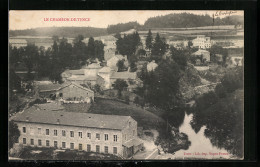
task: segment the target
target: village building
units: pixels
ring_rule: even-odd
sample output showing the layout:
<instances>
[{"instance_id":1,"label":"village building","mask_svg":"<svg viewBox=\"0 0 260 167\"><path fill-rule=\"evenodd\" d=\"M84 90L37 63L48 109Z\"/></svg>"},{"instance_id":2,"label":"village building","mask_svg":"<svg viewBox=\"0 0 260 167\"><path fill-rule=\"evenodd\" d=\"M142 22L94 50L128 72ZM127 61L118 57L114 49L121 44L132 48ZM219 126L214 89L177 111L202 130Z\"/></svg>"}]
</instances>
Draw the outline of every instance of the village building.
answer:
<instances>
[{"instance_id":1,"label":"village building","mask_svg":"<svg viewBox=\"0 0 260 167\"><path fill-rule=\"evenodd\" d=\"M136 87L135 83L139 81L137 77L136 72L123 71L124 72L116 72L114 68L115 68L113 63L119 59L114 59L114 56L111 61L111 64L112 68L109 66L105 66L103 67L96 63L93 63L79 70L68 70L64 71L61 75L64 81L69 83L73 82L73 83L89 85L90 87L94 87L97 83L103 90L111 89L113 84L117 79L121 79L127 81L130 90L134 89L134 87Z\"/></svg>"},{"instance_id":2,"label":"village building","mask_svg":"<svg viewBox=\"0 0 260 167\"><path fill-rule=\"evenodd\" d=\"M46 104L42 105L35 105L25 110L24 112L18 113L11 118L18 126L20 132L20 136L18 140L18 143L24 146L41 147L49 147L59 149L68 149L73 150L111 154L127 158L132 156L143 147L143 142L137 137L137 122L132 117L128 116L107 115L84 113L70 112L66 112L61 108L55 107L54 111L51 107L46 107Z\"/></svg>"},{"instance_id":3,"label":"village building","mask_svg":"<svg viewBox=\"0 0 260 167\"><path fill-rule=\"evenodd\" d=\"M155 62L154 60L152 61L151 62L147 64L147 70L148 72L153 71L158 67L158 64L156 63Z\"/></svg>"},{"instance_id":4,"label":"village building","mask_svg":"<svg viewBox=\"0 0 260 167\"><path fill-rule=\"evenodd\" d=\"M57 84L36 84L35 88L38 96L40 97L47 98L53 98L61 100L66 103L67 102L78 102L78 101L90 103L92 101L94 101L94 92L90 89L86 87L84 87L76 83L72 82L73 83Z\"/></svg>"},{"instance_id":5,"label":"village building","mask_svg":"<svg viewBox=\"0 0 260 167\"><path fill-rule=\"evenodd\" d=\"M211 48L211 42L210 37L205 37L205 35L198 35L197 38L196 37L193 41L192 39L193 47L198 47L200 49L204 49Z\"/></svg>"},{"instance_id":6,"label":"village building","mask_svg":"<svg viewBox=\"0 0 260 167\"><path fill-rule=\"evenodd\" d=\"M119 55L115 55L108 60L107 61L107 66L111 68L113 71L117 72L118 70L117 64L119 60L124 60L124 64L127 68L128 66L127 56Z\"/></svg>"},{"instance_id":7,"label":"village building","mask_svg":"<svg viewBox=\"0 0 260 167\"><path fill-rule=\"evenodd\" d=\"M193 53L192 52L192 56L202 56L201 59L201 61L205 60L207 62L211 61L210 60L210 52L206 50L199 49L199 50Z\"/></svg>"}]
</instances>

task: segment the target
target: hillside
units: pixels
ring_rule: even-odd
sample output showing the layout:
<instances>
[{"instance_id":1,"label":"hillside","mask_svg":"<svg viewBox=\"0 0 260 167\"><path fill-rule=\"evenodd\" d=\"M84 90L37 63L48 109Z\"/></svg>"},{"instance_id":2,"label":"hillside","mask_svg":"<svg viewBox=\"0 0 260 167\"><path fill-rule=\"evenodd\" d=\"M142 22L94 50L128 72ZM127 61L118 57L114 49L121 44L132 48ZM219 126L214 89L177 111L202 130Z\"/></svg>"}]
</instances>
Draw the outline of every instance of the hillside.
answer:
<instances>
[{"instance_id":1,"label":"hillside","mask_svg":"<svg viewBox=\"0 0 260 167\"><path fill-rule=\"evenodd\" d=\"M22 30L10 30L9 33L10 37L15 36L47 36L51 37L55 35L61 37L63 37L74 38L80 34L87 38L92 36L93 37L105 35L107 35L107 30L104 28L85 27L40 27L42 28L37 28Z\"/></svg>"},{"instance_id":2,"label":"hillside","mask_svg":"<svg viewBox=\"0 0 260 167\"><path fill-rule=\"evenodd\" d=\"M88 112L90 113L99 114L115 115L119 115L130 116L138 122L138 126L142 127L145 129L155 128L159 126L159 123L164 123L164 120L156 115L152 113L141 108L131 104L129 105L119 101L107 99L99 98L95 98L95 103L91 107Z\"/></svg>"},{"instance_id":3,"label":"hillside","mask_svg":"<svg viewBox=\"0 0 260 167\"><path fill-rule=\"evenodd\" d=\"M212 17L208 15L197 15L185 13L180 13L182 14L171 14L163 16L159 16L151 18L148 19L144 24L144 28L180 28L199 27L217 25L231 25L242 24L244 23L243 18L243 16L231 16L220 19L221 18L215 18L213 24L213 17Z\"/></svg>"}]
</instances>

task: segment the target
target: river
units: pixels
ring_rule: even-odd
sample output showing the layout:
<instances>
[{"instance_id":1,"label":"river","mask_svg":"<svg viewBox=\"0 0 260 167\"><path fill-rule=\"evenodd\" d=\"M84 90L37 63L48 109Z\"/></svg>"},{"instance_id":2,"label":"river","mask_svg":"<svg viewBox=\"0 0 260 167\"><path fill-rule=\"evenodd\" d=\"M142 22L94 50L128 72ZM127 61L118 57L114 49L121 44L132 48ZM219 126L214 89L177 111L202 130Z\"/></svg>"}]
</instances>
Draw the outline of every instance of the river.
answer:
<instances>
[{"instance_id":1,"label":"river","mask_svg":"<svg viewBox=\"0 0 260 167\"><path fill-rule=\"evenodd\" d=\"M205 126L202 127L198 133L195 133L190 124L191 119L192 121L193 114L188 115L186 112L183 124L180 126L179 131L184 133L188 135L188 137L191 142L191 144L188 150L180 150L176 152L174 153L176 154L165 154L163 153L157 157L155 158L162 159L211 159L233 159L233 156L230 154L224 149L220 149L212 145L212 144L209 139L204 136Z\"/></svg>"}]
</instances>

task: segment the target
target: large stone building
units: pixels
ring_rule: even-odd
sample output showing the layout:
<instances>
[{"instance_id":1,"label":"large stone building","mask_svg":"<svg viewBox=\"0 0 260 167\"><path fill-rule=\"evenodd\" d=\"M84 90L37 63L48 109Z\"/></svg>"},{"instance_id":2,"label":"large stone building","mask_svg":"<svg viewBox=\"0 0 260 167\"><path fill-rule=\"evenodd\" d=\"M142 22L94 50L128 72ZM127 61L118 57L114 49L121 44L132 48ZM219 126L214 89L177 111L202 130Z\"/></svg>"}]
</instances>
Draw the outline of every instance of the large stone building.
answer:
<instances>
[{"instance_id":1,"label":"large stone building","mask_svg":"<svg viewBox=\"0 0 260 167\"><path fill-rule=\"evenodd\" d=\"M11 118L18 126L20 132L20 136L18 140L19 144L26 146L41 147L53 147L59 149L83 150L89 152L93 152L113 154L125 157L130 157L143 147L143 143L137 136L137 122L129 116L125 116L107 115L71 112L65 112L62 108L53 110L47 107L42 107L39 105L35 105L21 113L17 114Z\"/></svg>"},{"instance_id":2,"label":"large stone building","mask_svg":"<svg viewBox=\"0 0 260 167\"><path fill-rule=\"evenodd\" d=\"M205 35L198 35L197 38L196 38L192 41L193 45L193 47L199 47L197 48L201 49L211 48L211 42L210 37L205 37Z\"/></svg>"}]
</instances>

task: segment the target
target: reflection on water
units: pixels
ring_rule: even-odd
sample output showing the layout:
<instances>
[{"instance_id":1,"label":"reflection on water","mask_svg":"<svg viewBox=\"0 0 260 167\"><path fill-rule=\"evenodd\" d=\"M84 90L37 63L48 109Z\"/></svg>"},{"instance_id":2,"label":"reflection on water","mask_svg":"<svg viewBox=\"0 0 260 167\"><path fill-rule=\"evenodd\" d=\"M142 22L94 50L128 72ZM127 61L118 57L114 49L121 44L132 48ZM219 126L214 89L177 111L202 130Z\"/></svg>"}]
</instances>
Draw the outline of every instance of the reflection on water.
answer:
<instances>
[{"instance_id":1,"label":"reflection on water","mask_svg":"<svg viewBox=\"0 0 260 167\"><path fill-rule=\"evenodd\" d=\"M205 127L204 125L196 135L195 131L192 128L190 124L191 119L192 121L193 114L187 115L185 112L185 116L183 124L180 126L179 131L184 133L188 135L189 140L191 141L191 146L187 149L189 150L180 150L175 153L174 157L178 159L193 158L206 158L204 159L225 158L223 159L231 158L232 154L231 156L225 149L220 149L212 145L209 139L204 136Z\"/></svg>"}]
</instances>

